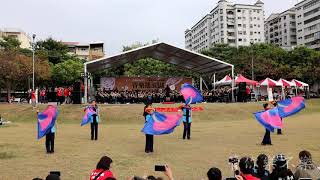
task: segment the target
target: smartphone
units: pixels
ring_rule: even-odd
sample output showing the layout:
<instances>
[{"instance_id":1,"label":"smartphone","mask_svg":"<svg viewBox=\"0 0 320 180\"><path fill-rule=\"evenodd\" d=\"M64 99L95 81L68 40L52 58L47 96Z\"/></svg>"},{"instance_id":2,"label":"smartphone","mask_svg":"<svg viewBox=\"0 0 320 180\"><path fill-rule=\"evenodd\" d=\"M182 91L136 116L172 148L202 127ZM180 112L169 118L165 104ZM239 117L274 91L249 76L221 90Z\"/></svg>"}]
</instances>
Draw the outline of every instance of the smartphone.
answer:
<instances>
[{"instance_id":1,"label":"smartphone","mask_svg":"<svg viewBox=\"0 0 320 180\"><path fill-rule=\"evenodd\" d=\"M146 179L136 176L134 176L134 180L144 180Z\"/></svg>"},{"instance_id":2,"label":"smartphone","mask_svg":"<svg viewBox=\"0 0 320 180\"><path fill-rule=\"evenodd\" d=\"M50 171L50 174L55 174L59 176L60 178L61 172L59 171Z\"/></svg>"},{"instance_id":3,"label":"smartphone","mask_svg":"<svg viewBox=\"0 0 320 180\"><path fill-rule=\"evenodd\" d=\"M155 165L155 171L159 171L164 172L166 171L166 169L164 165Z\"/></svg>"}]
</instances>

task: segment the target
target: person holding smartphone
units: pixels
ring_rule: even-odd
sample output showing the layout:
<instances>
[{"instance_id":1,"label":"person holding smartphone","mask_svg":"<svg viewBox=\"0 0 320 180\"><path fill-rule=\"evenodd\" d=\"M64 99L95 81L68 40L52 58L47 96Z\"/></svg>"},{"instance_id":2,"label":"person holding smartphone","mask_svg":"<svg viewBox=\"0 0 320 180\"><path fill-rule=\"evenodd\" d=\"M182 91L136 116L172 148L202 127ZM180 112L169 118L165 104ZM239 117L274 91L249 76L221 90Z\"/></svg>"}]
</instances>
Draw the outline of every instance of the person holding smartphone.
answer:
<instances>
[{"instance_id":1,"label":"person holding smartphone","mask_svg":"<svg viewBox=\"0 0 320 180\"><path fill-rule=\"evenodd\" d=\"M145 151L147 153L153 152L153 135L149 134L145 134L146 138ZM147 122L154 110L152 107L152 104L147 104L144 108L144 112L143 114L145 121L146 124Z\"/></svg>"}]
</instances>

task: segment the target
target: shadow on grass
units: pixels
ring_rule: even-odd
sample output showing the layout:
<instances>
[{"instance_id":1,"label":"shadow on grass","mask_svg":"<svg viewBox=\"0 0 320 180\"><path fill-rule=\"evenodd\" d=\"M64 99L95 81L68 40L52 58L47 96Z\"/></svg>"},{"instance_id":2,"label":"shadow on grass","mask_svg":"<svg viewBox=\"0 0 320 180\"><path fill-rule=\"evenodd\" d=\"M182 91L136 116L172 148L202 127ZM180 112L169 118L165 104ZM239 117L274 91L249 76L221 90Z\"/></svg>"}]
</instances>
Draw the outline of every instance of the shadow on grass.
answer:
<instances>
[{"instance_id":1,"label":"shadow on grass","mask_svg":"<svg viewBox=\"0 0 320 180\"><path fill-rule=\"evenodd\" d=\"M0 159L11 159L17 156L14 155L14 153L10 152L0 152Z\"/></svg>"}]
</instances>

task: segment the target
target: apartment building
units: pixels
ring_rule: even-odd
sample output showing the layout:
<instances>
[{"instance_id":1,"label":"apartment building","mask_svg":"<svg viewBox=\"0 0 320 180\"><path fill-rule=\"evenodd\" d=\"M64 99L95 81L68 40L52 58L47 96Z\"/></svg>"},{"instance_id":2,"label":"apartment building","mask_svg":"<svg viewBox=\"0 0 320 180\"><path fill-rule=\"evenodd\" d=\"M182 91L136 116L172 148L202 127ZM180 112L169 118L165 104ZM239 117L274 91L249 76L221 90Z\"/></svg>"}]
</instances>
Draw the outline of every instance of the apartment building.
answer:
<instances>
[{"instance_id":1,"label":"apartment building","mask_svg":"<svg viewBox=\"0 0 320 180\"><path fill-rule=\"evenodd\" d=\"M104 43L102 42L81 43L79 43L81 42L61 42L64 44L68 46L70 55L74 55L81 59L88 61L89 61L101 58L105 56L104 49Z\"/></svg>"},{"instance_id":2,"label":"apartment building","mask_svg":"<svg viewBox=\"0 0 320 180\"><path fill-rule=\"evenodd\" d=\"M303 45L309 48L313 49L320 50L320 0L305 0L295 5L296 12L297 34L297 45Z\"/></svg>"},{"instance_id":3,"label":"apartment building","mask_svg":"<svg viewBox=\"0 0 320 180\"><path fill-rule=\"evenodd\" d=\"M291 8L281 13L274 13L272 14L266 19L265 24L265 39L266 43L274 44L287 50L291 49L297 45L296 22L296 13L295 8Z\"/></svg>"},{"instance_id":4,"label":"apartment building","mask_svg":"<svg viewBox=\"0 0 320 180\"><path fill-rule=\"evenodd\" d=\"M231 46L239 47L240 46L247 46L253 43L261 43L265 42L264 27L264 3L259 0L253 5L245 4L235 4L231 3L226 0L219 0L216 7L208 14L205 16L190 29L185 30L185 47L190 50L200 52L214 45L223 43L228 44Z\"/></svg>"},{"instance_id":5,"label":"apartment building","mask_svg":"<svg viewBox=\"0 0 320 180\"><path fill-rule=\"evenodd\" d=\"M2 38L6 36L13 37L20 41L21 44L20 45L21 48L29 49L33 48L31 46L31 42L32 42L31 38L28 34L21 30L16 28L3 28L5 29L0 29L0 38Z\"/></svg>"}]
</instances>

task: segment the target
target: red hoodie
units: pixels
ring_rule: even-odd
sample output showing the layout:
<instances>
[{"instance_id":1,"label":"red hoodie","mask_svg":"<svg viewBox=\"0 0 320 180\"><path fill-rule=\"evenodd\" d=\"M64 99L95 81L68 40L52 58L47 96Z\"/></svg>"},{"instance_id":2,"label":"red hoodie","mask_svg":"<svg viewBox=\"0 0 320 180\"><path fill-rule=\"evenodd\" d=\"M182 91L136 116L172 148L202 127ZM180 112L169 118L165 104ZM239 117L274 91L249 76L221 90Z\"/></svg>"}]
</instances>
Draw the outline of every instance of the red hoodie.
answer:
<instances>
[{"instance_id":1,"label":"red hoodie","mask_svg":"<svg viewBox=\"0 0 320 180\"><path fill-rule=\"evenodd\" d=\"M90 176L90 180L92 180L96 177L94 176L97 176L100 172L105 171L96 179L98 180L105 180L107 178L116 178L112 175L114 174L109 170L103 171L105 170L101 169L97 169L93 171Z\"/></svg>"},{"instance_id":2,"label":"red hoodie","mask_svg":"<svg viewBox=\"0 0 320 180\"><path fill-rule=\"evenodd\" d=\"M247 180L260 180L260 178L255 177L250 174L241 174L241 176L245 178Z\"/></svg>"}]
</instances>

